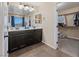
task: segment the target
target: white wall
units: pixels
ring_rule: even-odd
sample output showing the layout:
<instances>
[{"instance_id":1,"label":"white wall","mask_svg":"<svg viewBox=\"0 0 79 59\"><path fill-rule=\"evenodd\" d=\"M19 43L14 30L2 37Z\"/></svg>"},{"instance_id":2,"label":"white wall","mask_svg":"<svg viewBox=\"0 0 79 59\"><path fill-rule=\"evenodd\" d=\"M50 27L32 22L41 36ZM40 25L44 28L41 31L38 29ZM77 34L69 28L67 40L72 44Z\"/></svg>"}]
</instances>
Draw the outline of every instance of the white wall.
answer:
<instances>
[{"instance_id":1,"label":"white wall","mask_svg":"<svg viewBox=\"0 0 79 59\"><path fill-rule=\"evenodd\" d=\"M57 48L57 44L56 43L58 38L57 37L57 27L56 29L57 23L57 16L56 7L56 3L54 2L55 3L51 2L44 2L46 3L41 3L39 6L39 12L37 13L41 13L43 17L42 22L43 23L38 26L41 26L43 29L43 42L51 47L55 49Z\"/></svg>"},{"instance_id":2,"label":"white wall","mask_svg":"<svg viewBox=\"0 0 79 59\"><path fill-rule=\"evenodd\" d=\"M3 10L2 3L0 3L0 56L4 55L3 54Z\"/></svg>"},{"instance_id":3,"label":"white wall","mask_svg":"<svg viewBox=\"0 0 79 59\"><path fill-rule=\"evenodd\" d=\"M8 7L6 1L4 4L3 2L4 11L3 9L4 15L4 20L3 18L4 22L3 25L4 23L4 34L7 35L8 35L8 28L7 30L8 22ZM4 56L7 57L8 55L7 50L8 52L8 37L5 37L4 40Z\"/></svg>"},{"instance_id":4,"label":"white wall","mask_svg":"<svg viewBox=\"0 0 79 59\"><path fill-rule=\"evenodd\" d=\"M75 8L65 9L67 10L62 10L57 13L60 15L67 14L77 12L79 11L79 7L73 7Z\"/></svg>"},{"instance_id":5,"label":"white wall","mask_svg":"<svg viewBox=\"0 0 79 59\"><path fill-rule=\"evenodd\" d=\"M7 11L9 10L6 9L6 5L8 4L4 3L1 3L0 1L0 56L5 56L5 48L4 41L5 43L4 38L4 28L6 28L6 24L4 27L4 20L7 20L7 15L8 15ZM6 48L8 48L7 46ZM6 21L6 23L7 23L7 22Z\"/></svg>"}]
</instances>

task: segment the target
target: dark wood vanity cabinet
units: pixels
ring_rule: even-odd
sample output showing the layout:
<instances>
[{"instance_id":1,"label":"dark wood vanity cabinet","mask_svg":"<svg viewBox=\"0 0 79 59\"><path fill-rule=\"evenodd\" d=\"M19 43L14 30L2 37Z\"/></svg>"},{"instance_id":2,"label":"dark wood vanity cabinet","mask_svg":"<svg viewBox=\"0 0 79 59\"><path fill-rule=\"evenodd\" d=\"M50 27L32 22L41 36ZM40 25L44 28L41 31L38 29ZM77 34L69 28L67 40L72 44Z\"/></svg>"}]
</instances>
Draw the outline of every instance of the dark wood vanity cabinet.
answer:
<instances>
[{"instance_id":1,"label":"dark wood vanity cabinet","mask_svg":"<svg viewBox=\"0 0 79 59\"><path fill-rule=\"evenodd\" d=\"M9 41L8 45L10 45L8 47L9 53L16 50L26 46L32 45L38 43L42 41L42 29L35 29L33 30L29 30L15 31L9 32L9 40L7 41Z\"/></svg>"}]
</instances>

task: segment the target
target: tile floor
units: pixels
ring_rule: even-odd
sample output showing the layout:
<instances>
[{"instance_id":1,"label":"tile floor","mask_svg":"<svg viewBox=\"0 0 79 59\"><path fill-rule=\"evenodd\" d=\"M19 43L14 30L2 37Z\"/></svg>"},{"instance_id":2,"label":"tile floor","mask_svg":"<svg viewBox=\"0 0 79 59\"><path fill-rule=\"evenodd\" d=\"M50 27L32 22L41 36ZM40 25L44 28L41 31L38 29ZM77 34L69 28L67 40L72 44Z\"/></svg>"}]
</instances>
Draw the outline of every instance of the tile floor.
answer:
<instances>
[{"instance_id":1,"label":"tile floor","mask_svg":"<svg viewBox=\"0 0 79 59\"><path fill-rule=\"evenodd\" d=\"M48 46L43 43L40 43L27 47L24 48L16 51L10 54L9 57L70 57L70 56L58 50L54 50L54 49Z\"/></svg>"},{"instance_id":2,"label":"tile floor","mask_svg":"<svg viewBox=\"0 0 79 59\"><path fill-rule=\"evenodd\" d=\"M69 27L70 28L66 27L68 28L59 28L59 31L63 33L63 34L67 36L66 38L61 38L59 39L59 43L58 46L59 44L59 49L64 52L70 55L75 57L79 57L79 28Z\"/></svg>"}]
</instances>

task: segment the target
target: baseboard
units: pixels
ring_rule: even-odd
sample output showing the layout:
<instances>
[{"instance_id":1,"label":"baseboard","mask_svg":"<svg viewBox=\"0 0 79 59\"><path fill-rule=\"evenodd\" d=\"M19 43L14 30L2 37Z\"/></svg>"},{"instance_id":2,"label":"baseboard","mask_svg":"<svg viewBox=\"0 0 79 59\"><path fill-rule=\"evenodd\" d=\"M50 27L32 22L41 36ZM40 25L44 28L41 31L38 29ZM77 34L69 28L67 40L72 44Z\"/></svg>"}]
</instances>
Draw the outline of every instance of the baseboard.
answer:
<instances>
[{"instance_id":1,"label":"baseboard","mask_svg":"<svg viewBox=\"0 0 79 59\"><path fill-rule=\"evenodd\" d=\"M43 41L41 42L43 43L50 47L54 49L58 49L54 47L47 43Z\"/></svg>"}]
</instances>

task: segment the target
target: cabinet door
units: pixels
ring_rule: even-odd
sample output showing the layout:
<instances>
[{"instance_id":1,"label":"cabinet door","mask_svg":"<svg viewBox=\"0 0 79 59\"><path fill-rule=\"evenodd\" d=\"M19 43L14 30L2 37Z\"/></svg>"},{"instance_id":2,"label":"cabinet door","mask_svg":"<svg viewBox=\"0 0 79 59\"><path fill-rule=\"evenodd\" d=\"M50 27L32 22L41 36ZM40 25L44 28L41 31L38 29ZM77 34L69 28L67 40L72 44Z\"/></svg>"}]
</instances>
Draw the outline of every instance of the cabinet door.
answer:
<instances>
[{"instance_id":1,"label":"cabinet door","mask_svg":"<svg viewBox=\"0 0 79 59\"><path fill-rule=\"evenodd\" d=\"M32 36L33 30L27 30L25 35L26 45L27 46L32 45L34 40L33 39L33 34Z\"/></svg>"},{"instance_id":2,"label":"cabinet door","mask_svg":"<svg viewBox=\"0 0 79 59\"><path fill-rule=\"evenodd\" d=\"M24 34L20 34L16 36L16 42L18 43L16 43L18 48L24 47L25 45L25 41Z\"/></svg>"},{"instance_id":3,"label":"cabinet door","mask_svg":"<svg viewBox=\"0 0 79 59\"><path fill-rule=\"evenodd\" d=\"M9 52L14 50L14 48L15 50L17 46L16 43L16 38L11 36L9 38L9 45L8 43L9 47L8 45Z\"/></svg>"},{"instance_id":4,"label":"cabinet door","mask_svg":"<svg viewBox=\"0 0 79 59\"><path fill-rule=\"evenodd\" d=\"M38 30L34 30L34 37L35 41L40 42L42 41L42 29L36 29Z\"/></svg>"}]
</instances>

